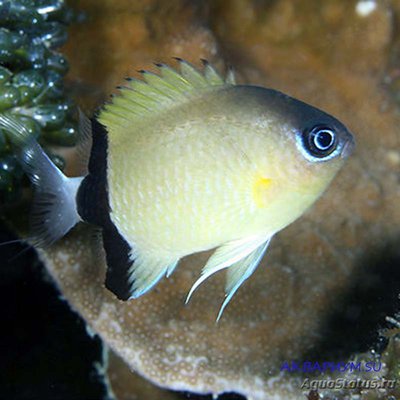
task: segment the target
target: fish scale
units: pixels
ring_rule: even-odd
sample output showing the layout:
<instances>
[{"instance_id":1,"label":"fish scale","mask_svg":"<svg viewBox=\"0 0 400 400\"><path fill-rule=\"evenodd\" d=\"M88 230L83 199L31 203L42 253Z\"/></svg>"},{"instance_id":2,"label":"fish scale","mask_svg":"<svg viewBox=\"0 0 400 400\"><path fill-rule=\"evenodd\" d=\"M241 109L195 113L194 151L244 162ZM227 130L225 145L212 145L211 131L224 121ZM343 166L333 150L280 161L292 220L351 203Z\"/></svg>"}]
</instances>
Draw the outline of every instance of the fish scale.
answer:
<instances>
[{"instance_id":1,"label":"fish scale","mask_svg":"<svg viewBox=\"0 0 400 400\"><path fill-rule=\"evenodd\" d=\"M34 221L46 221L38 226L38 243L46 244L58 239L81 220L100 226L107 265L106 286L122 300L134 299L146 293L161 279L172 274L182 257L200 251L216 248L189 292L187 301L203 282L220 270L227 269L224 299L217 320L238 289L254 272L275 234L300 217L321 195L342 165L354 146L353 136L340 121L318 109L277 91L250 85L236 85L232 71L223 79L206 61L202 73L183 60L178 60L180 72L162 64L158 65L159 74L142 72L143 80L131 79L92 122L91 150L87 176L75 178L65 177L45 155L36 141L9 115L0 115L0 127L11 132L13 142L20 152L20 162L37 189ZM87 121L81 126L91 126Z\"/></svg>"},{"instance_id":2,"label":"fish scale","mask_svg":"<svg viewBox=\"0 0 400 400\"><path fill-rule=\"evenodd\" d=\"M196 141L188 144L187 149L181 147L176 154L169 152L167 160L156 151L148 154L146 158L141 157L125 165L132 171L130 181L135 182L132 186L126 182L127 171L119 170L118 175L109 175L109 190L113 212L110 218L116 218L116 223L125 237L131 237L133 243L152 243L152 248L166 247L180 256L183 251L195 252L237 237L240 232L234 232L233 228L237 223L238 216L224 212L236 206L232 203L242 191L243 203L252 201L245 197L252 193L249 187L251 183L237 165L230 165L237 156L232 148L221 148L218 141L212 137L208 140L210 152L203 151L203 144ZM178 235L170 239L164 235L166 225L162 210L172 210L169 215ZM223 222L228 228L224 234L217 238L213 230L221 230L219 225L217 229L213 228ZM129 210L119 199L130 198ZM196 132L190 138L198 138L203 132ZM140 219L138 219L137 209L144 211ZM141 197L137 193L137 185L141 186ZM179 159L179 164L172 163L171 159ZM208 219L213 219L218 224L210 224ZM137 149L132 149L133 154L138 153ZM172 187L164 182L173 182ZM109 171L118 171L112 167ZM158 193L156 188L163 188ZM192 154L197 154L194 160ZM135 225L129 222L136 221Z\"/></svg>"}]
</instances>

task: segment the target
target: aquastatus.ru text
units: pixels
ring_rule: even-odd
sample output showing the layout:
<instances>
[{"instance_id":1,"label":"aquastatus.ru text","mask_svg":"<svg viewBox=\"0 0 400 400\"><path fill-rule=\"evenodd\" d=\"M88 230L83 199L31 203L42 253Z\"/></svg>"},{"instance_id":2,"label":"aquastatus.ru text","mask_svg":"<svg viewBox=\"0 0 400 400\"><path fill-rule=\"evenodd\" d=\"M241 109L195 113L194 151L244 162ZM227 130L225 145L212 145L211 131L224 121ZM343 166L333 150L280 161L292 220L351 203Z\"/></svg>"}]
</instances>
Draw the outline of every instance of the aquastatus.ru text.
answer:
<instances>
[{"instance_id":1,"label":"aquastatus.ru text","mask_svg":"<svg viewBox=\"0 0 400 400\"><path fill-rule=\"evenodd\" d=\"M339 378L334 380L326 379L319 379L321 380L306 378L301 385L301 389L307 390L336 389L394 389L397 383L396 380L378 379L349 379Z\"/></svg>"}]
</instances>

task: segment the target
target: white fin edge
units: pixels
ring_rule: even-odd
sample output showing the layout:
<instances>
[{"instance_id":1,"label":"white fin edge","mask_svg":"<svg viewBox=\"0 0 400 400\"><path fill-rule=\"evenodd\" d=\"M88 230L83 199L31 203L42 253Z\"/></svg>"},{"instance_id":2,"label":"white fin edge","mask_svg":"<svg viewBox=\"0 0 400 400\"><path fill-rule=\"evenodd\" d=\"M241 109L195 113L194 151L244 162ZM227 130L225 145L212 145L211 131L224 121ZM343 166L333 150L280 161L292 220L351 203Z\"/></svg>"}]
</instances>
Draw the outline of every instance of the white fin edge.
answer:
<instances>
[{"instance_id":1,"label":"white fin edge","mask_svg":"<svg viewBox=\"0 0 400 400\"><path fill-rule=\"evenodd\" d=\"M185 303L186 305L188 303L195 290L207 279L212 275L218 271L229 267L247 256L266 241L265 237L257 237L259 236L231 241L219 247L213 254L203 268L199 279L194 283L187 296Z\"/></svg>"},{"instance_id":2,"label":"white fin edge","mask_svg":"<svg viewBox=\"0 0 400 400\"><path fill-rule=\"evenodd\" d=\"M272 238L271 236L267 241L258 247L251 253L246 257L230 267L227 272L227 280L225 289L226 297L219 311L216 321L218 323L223 313L225 308L228 304L236 292L243 283L246 280L250 277L258 266L266 251Z\"/></svg>"}]
</instances>

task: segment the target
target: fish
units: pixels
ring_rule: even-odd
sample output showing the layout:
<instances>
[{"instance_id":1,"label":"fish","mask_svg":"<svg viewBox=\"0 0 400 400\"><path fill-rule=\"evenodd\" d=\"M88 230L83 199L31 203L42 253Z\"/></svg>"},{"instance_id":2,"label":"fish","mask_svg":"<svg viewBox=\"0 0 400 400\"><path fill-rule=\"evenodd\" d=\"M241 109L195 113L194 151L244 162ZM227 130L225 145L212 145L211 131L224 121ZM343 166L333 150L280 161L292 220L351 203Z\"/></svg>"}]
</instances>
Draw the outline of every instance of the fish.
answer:
<instances>
[{"instance_id":1,"label":"fish","mask_svg":"<svg viewBox=\"0 0 400 400\"><path fill-rule=\"evenodd\" d=\"M105 286L121 300L127 301L144 295L164 277L169 277L175 270L181 257L216 248L188 293L186 303L202 283L218 271L226 270L225 296L217 317L218 321L227 305L239 288L255 271L275 235L303 215L322 194L353 151L355 143L352 133L336 118L310 105L271 88L236 83L232 69L223 75L205 60L201 71L183 59L178 59L179 69L165 64L156 64L157 72L141 71L142 79L128 78L124 86L118 87L119 93L90 120L81 114L80 128L82 141L89 148L87 166L81 177L66 177L52 162L38 143L17 120L7 113L0 113L0 127L8 132L20 162L35 188L32 221L34 243L40 247L48 246L63 237L78 223L88 223L100 228L107 266Z\"/></svg>"}]
</instances>

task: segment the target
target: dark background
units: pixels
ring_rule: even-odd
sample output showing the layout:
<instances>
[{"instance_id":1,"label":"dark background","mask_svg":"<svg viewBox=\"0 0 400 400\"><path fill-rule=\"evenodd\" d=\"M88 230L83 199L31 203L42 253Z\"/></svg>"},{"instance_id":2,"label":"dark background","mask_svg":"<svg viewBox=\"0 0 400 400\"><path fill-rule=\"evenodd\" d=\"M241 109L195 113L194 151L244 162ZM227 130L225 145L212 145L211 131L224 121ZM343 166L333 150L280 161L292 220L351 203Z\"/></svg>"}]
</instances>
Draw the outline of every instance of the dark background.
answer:
<instances>
[{"instance_id":1,"label":"dark background","mask_svg":"<svg viewBox=\"0 0 400 400\"><path fill-rule=\"evenodd\" d=\"M8 244L3 243L17 239L0 221L0 313L1 317L0 334L0 399L15 400L13 399L72 400L107 399L107 391L101 375L95 367L95 363L102 363L102 342L97 336L92 337L87 333L84 322L79 315L73 312L51 281L43 266L37 259L35 251L22 243ZM211 400L212 396L201 396L187 393L177 394L177 399L198 399ZM220 400L240 400L242 396L227 394L219 397Z\"/></svg>"}]
</instances>

